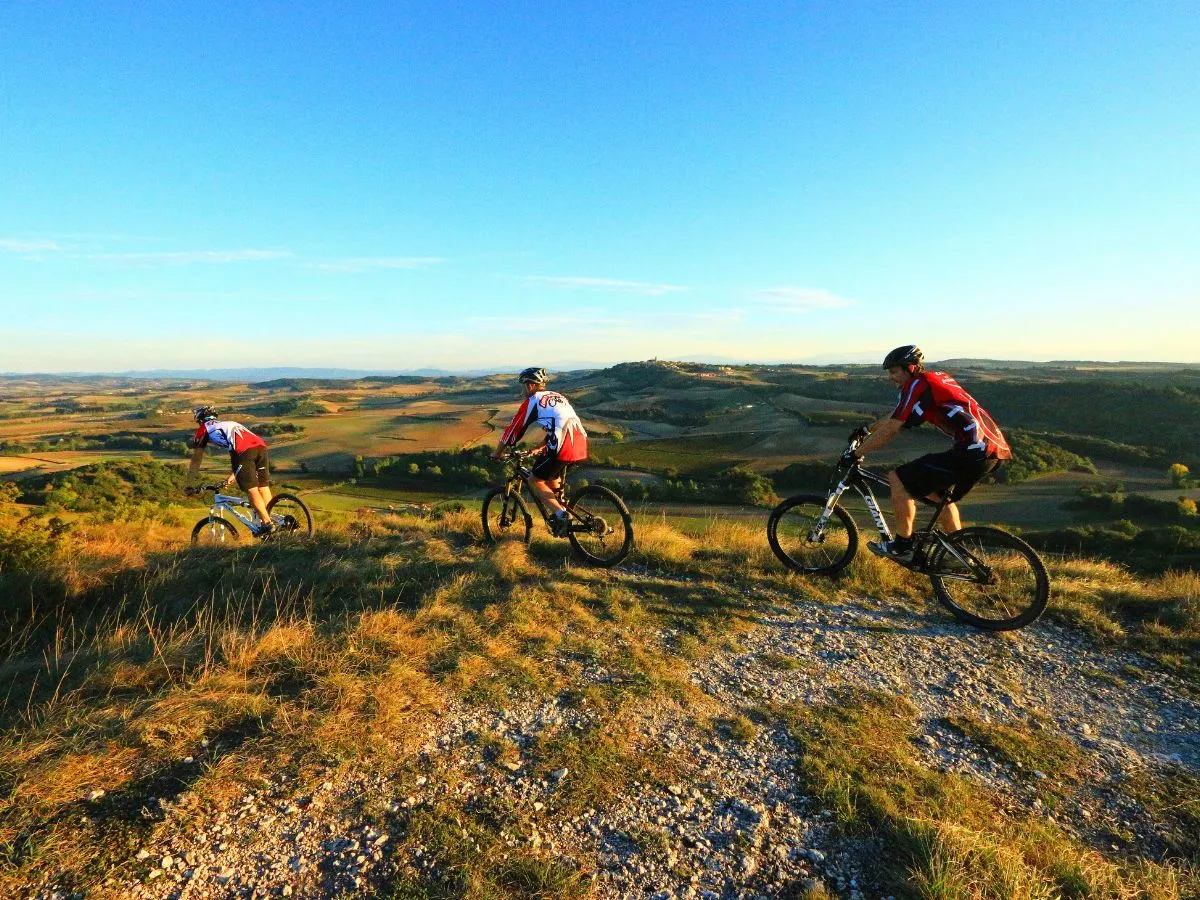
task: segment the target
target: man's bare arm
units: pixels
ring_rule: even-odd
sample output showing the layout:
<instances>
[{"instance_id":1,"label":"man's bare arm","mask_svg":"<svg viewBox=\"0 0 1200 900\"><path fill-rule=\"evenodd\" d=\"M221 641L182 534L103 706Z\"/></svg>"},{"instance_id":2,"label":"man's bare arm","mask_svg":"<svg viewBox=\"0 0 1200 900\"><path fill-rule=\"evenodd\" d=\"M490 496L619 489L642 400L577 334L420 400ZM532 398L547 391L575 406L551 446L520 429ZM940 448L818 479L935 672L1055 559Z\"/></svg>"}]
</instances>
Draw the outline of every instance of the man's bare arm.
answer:
<instances>
[{"instance_id":1,"label":"man's bare arm","mask_svg":"<svg viewBox=\"0 0 1200 900\"><path fill-rule=\"evenodd\" d=\"M195 481L195 476L199 473L204 457L204 447L197 447L193 449L188 474L188 482L189 484Z\"/></svg>"},{"instance_id":2,"label":"man's bare arm","mask_svg":"<svg viewBox=\"0 0 1200 900\"><path fill-rule=\"evenodd\" d=\"M904 422L895 418L887 417L878 421L872 425L868 436L857 449L857 454L863 456L882 448L892 440L904 426Z\"/></svg>"}]
</instances>

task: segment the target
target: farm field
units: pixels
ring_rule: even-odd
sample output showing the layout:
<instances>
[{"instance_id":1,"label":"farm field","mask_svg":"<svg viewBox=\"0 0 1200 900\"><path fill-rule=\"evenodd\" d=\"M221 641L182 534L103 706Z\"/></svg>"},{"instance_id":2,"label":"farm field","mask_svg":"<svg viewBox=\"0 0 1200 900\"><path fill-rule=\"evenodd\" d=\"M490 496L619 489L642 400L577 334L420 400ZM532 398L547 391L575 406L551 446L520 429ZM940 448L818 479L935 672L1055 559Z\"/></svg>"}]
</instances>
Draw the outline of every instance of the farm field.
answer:
<instances>
[{"instance_id":1,"label":"farm field","mask_svg":"<svg viewBox=\"0 0 1200 900\"><path fill-rule=\"evenodd\" d=\"M500 850L514 826L580 848L609 829L623 848L634 834L657 885L704 875L715 852L726 870L746 872L747 857L802 886L816 871L801 852L850 863L872 896L900 896L917 871L940 877L931 853L887 863L857 837L872 830L891 841L899 814L946 822L948 840L969 825L990 854L1021 862L1027 896L1059 896L1066 883L1093 897L1195 896L1195 833L1197 570L1193 441L1200 416L1166 418L1153 404L1153 371L1118 429L1088 417L1094 393L1120 398L1127 372L1101 386L1063 371L1033 386L1000 417L1016 448L1009 479L979 486L964 505L964 519L1017 529L1043 553L1053 589L1043 620L997 639L956 622L930 599L930 582L863 550L838 579L791 574L768 549L764 526L776 495L824 491L849 429L886 411L893 393L876 372L636 363L560 377L592 435L592 459L571 474L622 492L633 514L635 542L628 560L610 571L591 568L536 521L531 544L483 542L479 501L500 473L487 451L518 403L510 378L149 384L62 379L0 391L0 597L8 600L4 683L12 740L2 748L12 790L0 813L4 847L37 835L39 852L14 854L0 876L3 896L43 896L29 886L97 890L96 896L172 896L181 858L221 897L235 870L258 871L214 835L240 819L251 796L258 825L242 829L270 859L299 860L300 877L350 869L334 833L386 838L399 859L435 859L438 873L471 869L478 879L515 878ZM183 492L192 406L203 399L267 436L279 489L302 494L316 515L313 537L253 542L183 551L208 502ZM591 850L551 871L533 846L509 896L609 896L556 889L591 864ZM714 802L670 863L652 823L711 783ZM436 870L355 869L382 896L475 896L427 892ZM944 446L944 437L922 428L868 461L877 468ZM967 741L976 778L968 819L957 801L966 783L938 755ZM770 813L770 844L751 844L733 808ZM980 396L1011 402L1014 380L979 370ZM124 812L151 809L166 777L180 785L155 819ZM783 783L791 819L755 805ZM216 452L205 459L207 482L227 476L228 458ZM873 526L856 495L844 500L868 540ZM831 829L830 806L873 817ZM1188 411L1176 372L1163 398ZM720 850L703 844L722 820L731 824ZM856 806L872 797L908 797L896 808ZM1046 832L1045 806L1053 802L1064 829ZM971 867L979 857L974 842L955 851ZM467 848L457 827L460 821L481 844ZM535 805L521 783L546 785ZM716 762L697 769L697 747ZM312 820L301 845L294 826Z\"/></svg>"},{"instance_id":2,"label":"farm field","mask_svg":"<svg viewBox=\"0 0 1200 900\"><path fill-rule=\"evenodd\" d=\"M481 482L459 483L439 471L459 459L455 452L474 450L473 464L493 443L520 401L511 376L471 378L280 379L257 383L111 378L0 378L0 478L32 486L71 470L123 459L185 464L193 407L203 401L265 434L277 478L311 493L316 509L343 514L419 502L477 502L486 489ZM745 521L766 517L766 510L729 501L707 486L735 466L771 480L777 495L824 489L850 429L887 413L895 391L873 367L716 366L653 361L561 374L554 384L571 398L591 435L591 460L573 478L605 481L626 493L640 516L702 521L721 515ZM1014 436L1033 467L1014 482L980 485L964 506L965 519L999 523L1025 532L1103 526L1122 517L1119 512L1079 508L1081 492L1121 491L1164 505L1200 499L1197 483L1171 484L1166 465L1177 460L1199 470L1200 415L1178 415L1200 407L1200 377L1188 370L1044 366L1025 372L977 363L954 371ZM944 437L926 428L908 432L868 462L879 469L945 446ZM1099 394L1132 405L1112 428L1090 401ZM216 478L225 473L226 457L212 452L204 467ZM1177 416L1168 428L1155 406L1160 394ZM404 463L384 477L373 472L398 460ZM404 473L419 456L418 476Z\"/></svg>"}]
</instances>

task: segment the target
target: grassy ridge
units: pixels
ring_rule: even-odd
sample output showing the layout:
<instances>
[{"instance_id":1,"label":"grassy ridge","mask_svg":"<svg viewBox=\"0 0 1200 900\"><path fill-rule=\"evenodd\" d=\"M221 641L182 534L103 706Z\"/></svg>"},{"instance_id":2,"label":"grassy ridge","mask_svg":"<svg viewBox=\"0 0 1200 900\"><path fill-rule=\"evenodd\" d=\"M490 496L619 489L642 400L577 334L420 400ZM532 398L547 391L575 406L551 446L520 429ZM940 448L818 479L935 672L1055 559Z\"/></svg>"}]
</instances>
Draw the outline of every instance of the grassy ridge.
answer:
<instances>
[{"instance_id":1,"label":"grassy ridge","mask_svg":"<svg viewBox=\"0 0 1200 900\"><path fill-rule=\"evenodd\" d=\"M245 783L270 770L303 773L338 764L382 769L410 765L420 724L448 702L501 706L513 696L561 696L597 711L596 729L539 749L543 769L573 768L571 810L603 806L631 777L654 777L625 722L629 712L650 697L698 703L685 674L694 661L736 641L778 597L834 601L866 595L920 603L928 584L864 554L841 582L804 581L782 573L756 528L714 521L690 537L659 520L638 523L639 551L628 572L609 573L571 565L560 541L484 548L474 512L430 519L382 515L333 523L314 539L203 553L180 550L184 531L154 521L123 530L92 523L20 544L10 521L0 535L0 586L9 598L0 674L0 887L5 893L50 879L74 888L94 887L106 872L121 871L166 816L148 797L157 797L193 814L226 803ZM960 786L935 784L889 737L909 717L898 698L858 699L862 717L843 722L846 712L779 711L807 747L799 763L805 776L836 810L849 801L857 811L845 821L899 835L916 848L902 861L899 877L994 885L972 896L1002 896L1015 883L1029 896L1048 895L1037 885L1066 885L1057 870L1071 861L1082 896L1122 896L1114 885L1165 897L1174 872L1147 862L1131 869L1095 861L1063 835L1052 835L1059 862L1028 862L1027 822L1010 823L986 813L987 798L941 807ZM1200 630L1200 579L1191 574L1141 581L1111 565L1080 561L1056 566L1052 615L1114 644L1137 646L1184 675L1196 676L1194 661ZM461 877L453 883L408 887L464 897L483 884L520 896L516 886L540 878L568 895L584 888L546 860L488 839L486 817L477 853L440 845L431 819L425 839ZM821 759L822 747L870 747L883 741L873 758ZM600 685L581 676L594 663L612 675ZM924 896L964 896L928 888Z\"/></svg>"}]
</instances>

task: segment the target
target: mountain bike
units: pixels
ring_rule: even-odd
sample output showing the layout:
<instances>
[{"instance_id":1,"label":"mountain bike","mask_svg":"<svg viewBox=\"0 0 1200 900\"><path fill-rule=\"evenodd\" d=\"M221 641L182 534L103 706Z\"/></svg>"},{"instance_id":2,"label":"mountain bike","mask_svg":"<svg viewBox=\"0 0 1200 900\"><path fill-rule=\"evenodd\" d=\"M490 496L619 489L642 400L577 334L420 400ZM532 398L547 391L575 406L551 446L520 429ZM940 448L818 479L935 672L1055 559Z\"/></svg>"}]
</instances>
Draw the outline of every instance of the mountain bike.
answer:
<instances>
[{"instance_id":1,"label":"mountain bike","mask_svg":"<svg viewBox=\"0 0 1200 900\"><path fill-rule=\"evenodd\" d=\"M264 537L261 524L254 513L250 514L253 518L241 514L238 510L244 508L253 510L248 498L221 493L221 485L206 485L200 490L214 494L212 505L208 516L196 523L192 533L192 545L197 546L220 546L232 544L240 538L237 529L223 514L229 513L243 524L254 538ZM266 508L276 529L266 537L289 534L311 535L313 528L312 516L307 506L296 496L285 493L274 495Z\"/></svg>"},{"instance_id":2,"label":"mountain bike","mask_svg":"<svg viewBox=\"0 0 1200 900\"><path fill-rule=\"evenodd\" d=\"M1038 619L1046 607L1049 595L1049 576L1037 552L1020 538L994 527L972 526L947 534L935 524L954 494L951 487L939 501L917 498L936 510L924 529L913 533L914 553L911 563L893 561L929 578L938 601L960 620L981 629L1000 631L1019 629ZM771 548L783 564L794 571L811 575L837 575L853 561L859 546L858 526L839 500L851 488L861 496L883 541L893 537L870 486L889 487L885 477L864 467L852 454L866 436L865 428L855 431L834 475L828 495L804 494L791 497L780 503L771 514L766 528Z\"/></svg>"},{"instance_id":3,"label":"mountain bike","mask_svg":"<svg viewBox=\"0 0 1200 900\"><path fill-rule=\"evenodd\" d=\"M575 551L588 563L603 567L614 567L627 556L633 545L633 531L630 513L621 498L611 490L599 485L587 485L569 494L565 474L559 481L559 488L555 495L567 510L569 523L563 533L555 535L567 537ZM514 450L505 457L508 467L504 484L491 490L483 500L482 523L485 537L491 544L512 538L528 544L531 540L533 521L522 492L532 474L526 463L536 452ZM531 495L547 527L554 534L549 511L536 495Z\"/></svg>"}]
</instances>

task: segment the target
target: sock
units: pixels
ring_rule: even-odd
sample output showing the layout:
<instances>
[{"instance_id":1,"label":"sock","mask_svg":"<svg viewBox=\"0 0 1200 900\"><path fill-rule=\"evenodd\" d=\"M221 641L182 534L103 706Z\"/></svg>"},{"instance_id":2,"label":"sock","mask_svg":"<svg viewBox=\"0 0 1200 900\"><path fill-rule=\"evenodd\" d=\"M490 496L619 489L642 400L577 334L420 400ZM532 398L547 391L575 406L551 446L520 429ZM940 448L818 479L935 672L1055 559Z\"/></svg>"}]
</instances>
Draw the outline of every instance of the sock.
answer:
<instances>
[{"instance_id":1,"label":"sock","mask_svg":"<svg viewBox=\"0 0 1200 900\"><path fill-rule=\"evenodd\" d=\"M895 549L900 550L906 550L911 548L912 544L912 537L902 537L897 535L893 539L892 544Z\"/></svg>"}]
</instances>

